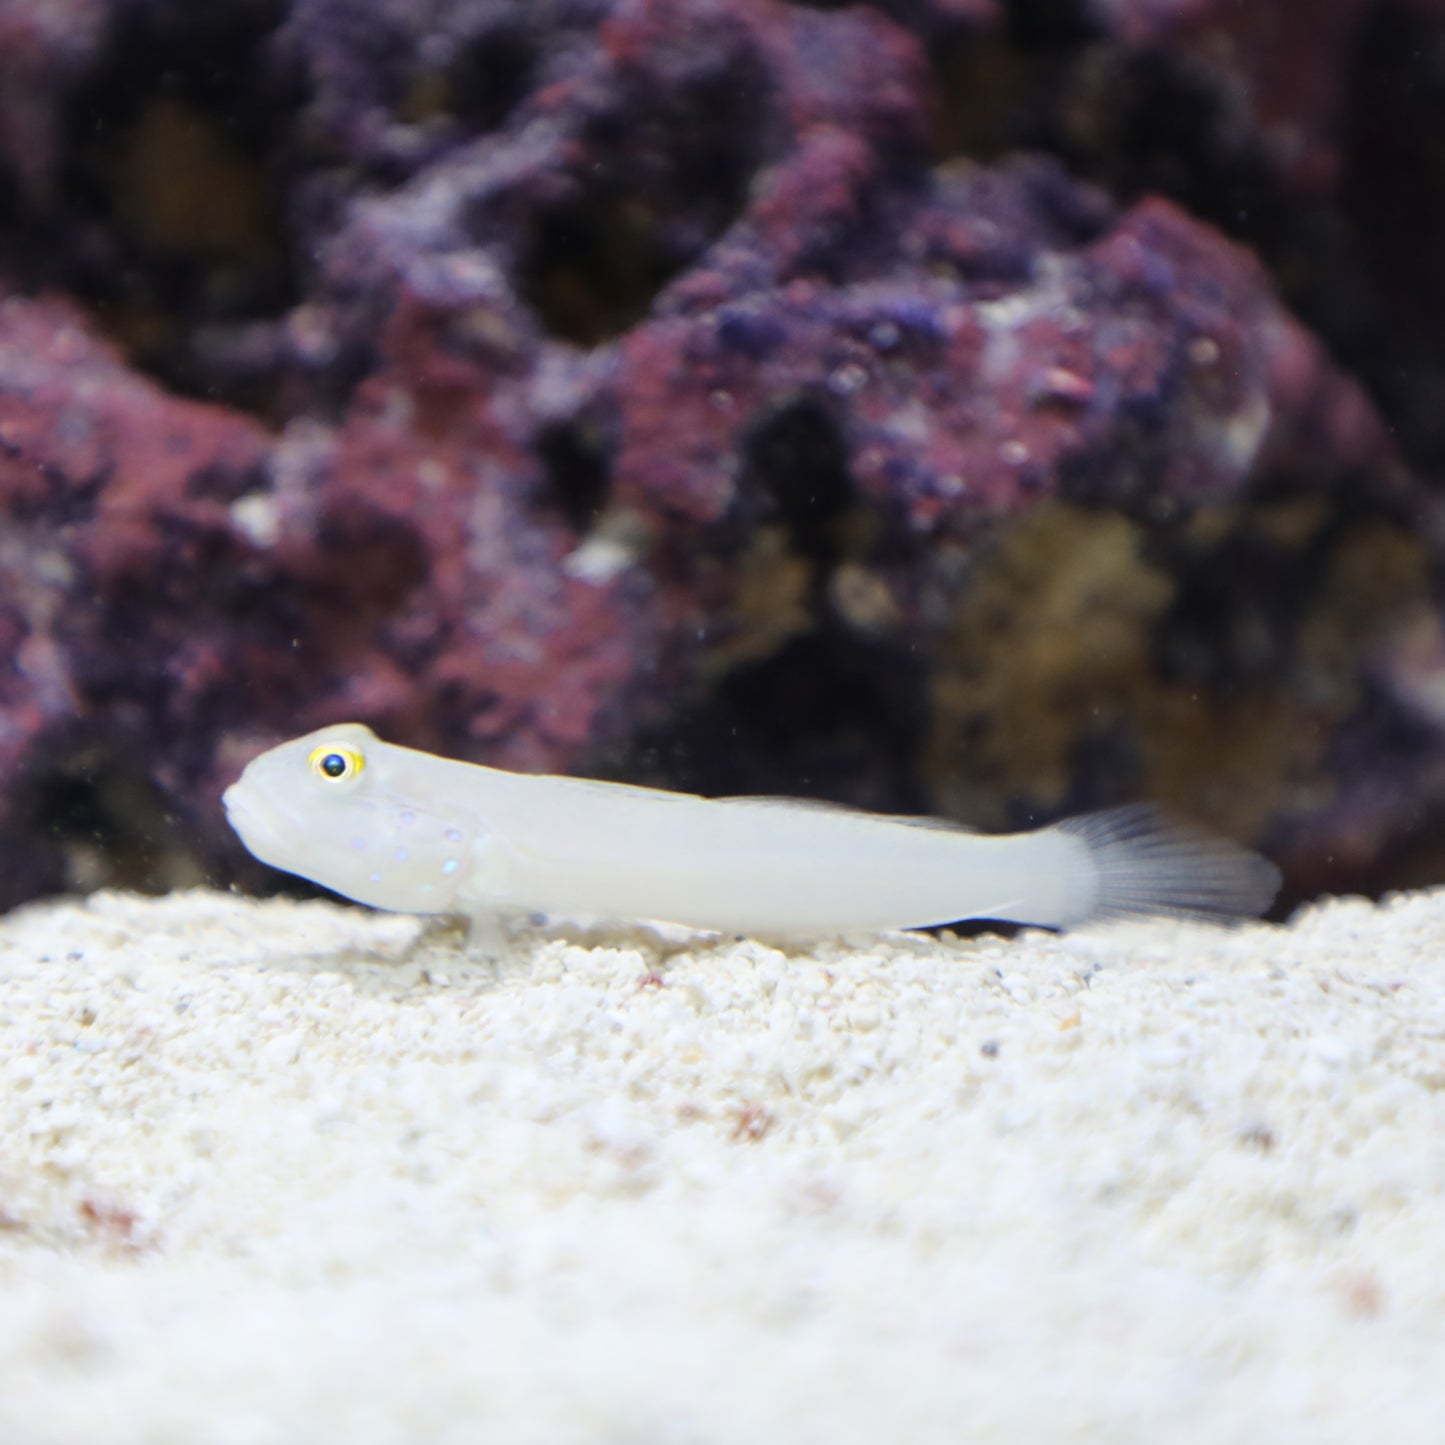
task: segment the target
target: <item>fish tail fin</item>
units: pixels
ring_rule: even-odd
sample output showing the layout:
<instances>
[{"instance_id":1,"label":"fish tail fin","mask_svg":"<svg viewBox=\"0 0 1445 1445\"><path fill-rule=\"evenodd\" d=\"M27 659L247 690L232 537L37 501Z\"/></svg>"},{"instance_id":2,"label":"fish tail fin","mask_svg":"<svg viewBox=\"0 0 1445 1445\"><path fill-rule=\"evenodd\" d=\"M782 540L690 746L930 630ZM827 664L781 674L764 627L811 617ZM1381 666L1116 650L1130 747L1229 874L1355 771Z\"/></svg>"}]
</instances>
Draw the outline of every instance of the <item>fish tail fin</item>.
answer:
<instances>
[{"instance_id":1,"label":"fish tail fin","mask_svg":"<svg viewBox=\"0 0 1445 1445\"><path fill-rule=\"evenodd\" d=\"M1219 923L1259 916L1271 906L1282 880L1278 868L1262 856L1203 829L1177 821L1150 804L1134 804L1066 819L1049 830L1078 841L1086 851L1088 864L1074 904L1077 916L1059 920L1066 927L1094 921L1152 916L1173 916Z\"/></svg>"}]
</instances>

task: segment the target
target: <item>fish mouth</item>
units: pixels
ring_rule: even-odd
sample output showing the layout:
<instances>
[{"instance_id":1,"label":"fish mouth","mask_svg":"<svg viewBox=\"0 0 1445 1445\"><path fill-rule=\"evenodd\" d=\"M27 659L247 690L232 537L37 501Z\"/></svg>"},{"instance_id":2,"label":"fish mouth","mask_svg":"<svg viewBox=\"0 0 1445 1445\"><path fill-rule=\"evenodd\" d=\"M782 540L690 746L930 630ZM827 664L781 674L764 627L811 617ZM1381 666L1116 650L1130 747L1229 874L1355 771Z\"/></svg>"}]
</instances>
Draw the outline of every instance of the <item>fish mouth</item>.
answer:
<instances>
[{"instance_id":1,"label":"fish mouth","mask_svg":"<svg viewBox=\"0 0 1445 1445\"><path fill-rule=\"evenodd\" d=\"M240 838L247 850L258 859L273 866L285 867L285 863L279 861L286 853L283 843L283 834L273 821L248 806L237 785L233 785L225 790L221 799L228 823Z\"/></svg>"},{"instance_id":2,"label":"fish mouth","mask_svg":"<svg viewBox=\"0 0 1445 1445\"><path fill-rule=\"evenodd\" d=\"M236 784L223 791L221 801L227 820L239 833L245 824L255 824L257 820L254 812L249 812Z\"/></svg>"}]
</instances>

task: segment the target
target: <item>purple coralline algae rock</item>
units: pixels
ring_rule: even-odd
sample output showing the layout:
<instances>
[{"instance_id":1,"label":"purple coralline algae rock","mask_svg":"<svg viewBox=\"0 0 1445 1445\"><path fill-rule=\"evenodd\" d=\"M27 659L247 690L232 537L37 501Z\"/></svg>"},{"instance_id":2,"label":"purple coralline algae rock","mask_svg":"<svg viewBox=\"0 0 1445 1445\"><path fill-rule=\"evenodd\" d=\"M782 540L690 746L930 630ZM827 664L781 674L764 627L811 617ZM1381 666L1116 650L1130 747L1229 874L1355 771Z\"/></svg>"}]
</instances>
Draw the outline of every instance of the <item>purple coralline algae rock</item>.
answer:
<instances>
[{"instance_id":1,"label":"purple coralline algae rock","mask_svg":"<svg viewBox=\"0 0 1445 1445\"><path fill-rule=\"evenodd\" d=\"M773 286L724 298L732 258L721 245L718 270L692 272L658 319L640 324L622 343L617 389L623 439L617 468L624 497L647 510L713 524L739 504L743 444L752 426L778 405L809 398L839 431L854 482L873 506L893 510L911 532L976 527L980 519L1030 506L1047 494L1157 514L1157 508L1228 500L1259 470L1310 468L1323 475L1386 461L1391 453L1378 420L1359 389L1333 369L1319 344L1281 309L1252 258L1163 201L1147 201L1089 241L1063 235L1048 212L1029 216L997 174L974 186L969 177L945 178L924 197L889 206L886 220L912 275L890 255L829 282L803 273L773 277ZM1049 170L1019 174L1020 190L1065 202L1070 183Z\"/></svg>"},{"instance_id":2,"label":"purple coralline algae rock","mask_svg":"<svg viewBox=\"0 0 1445 1445\"><path fill-rule=\"evenodd\" d=\"M1289 308L1255 255L1169 197L1085 183L1047 154L938 160L949 59L968 46L1025 48L1035 8L953 0L817 9L764 0L225 0L201 12L172 0L74 4L67 24L37 0L0 3L0 188L16 219L0 236L0 643L0 851L9 862L0 903L105 878L162 883L237 864L215 798L254 748L334 718L357 717L413 745L523 768L595 768L716 789L811 791L882 806L945 806L995 825L1149 792L1288 850L1300 881L1331 881L1316 862L1344 839L1351 878L1411 828L1383 740L1409 725L1417 764L1444 755L1432 707L1434 512L1371 400ZM1286 195L1341 195L1342 93L1326 83L1374 10L1340 3L1318 25L1293 5L1266 24L1203 1L1080 8L1076 64L1088 48L1258 79L1237 113ZM1299 70L1269 68L1307 30Z\"/></svg>"},{"instance_id":3,"label":"purple coralline algae rock","mask_svg":"<svg viewBox=\"0 0 1445 1445\"><path fill-rule=\"evenodd\" d=\"M69 302L11 296L0 298L0 584L3 594L4 669L0 685L0 850L6 862L0 896L7 904L68 881L61 842L45 826L57 793L89 791L85 756L103 735L109 756L178 796L214 756L216 737L157 725L189 716L196 724L233 682L225 666L242 639L216 636L220 598L245 586L223 499L255 485L270 447L264 431L247 417L167 395L125 367Z\"/></svg>"},{"instance_id":4,"label":"purple coralline algae rock","mask_svg":"<svg viewBox=\"0 0 1445 1445\"><path fill-rule=\"evenodd\" d=\"M1126 201L1150 193L1165 194L1257 250L1289 304L1367 384L1388 411L1398 442L1412 461L1436 471L1445 457L1445 284L1438 262L1445 234L1440 136L1445 133L1445 90L1437 57L1445 14L1437 0L1286 0L1259 6L1224 0L1087 0L1079 5L1009 7L1004 27L959 41L949 55L944 130L966 140L983 133L996 145L1032 144L1064 155L1075 170Z\"/></svg>"},{"instance_id":5,"label":"purple coralline algae rock","mask_svg":"<svg viewBox=\"0 0 1445 1445\"><path fill-rule=\"evenodd\" d=\"M1222 105L1217 117L1218 137L1247 138L1289 189L1300 195L1333 191L1339 184L1349 115L1348 78L1352 56L1377 5L1376 0L1338 0L1322 5L1305 0L1279 0L1269 5L1238 5L1229 0L1095 0L1091 12L1128 51L1165 57L1213 88Z\"/></svg>"}]
</instances>

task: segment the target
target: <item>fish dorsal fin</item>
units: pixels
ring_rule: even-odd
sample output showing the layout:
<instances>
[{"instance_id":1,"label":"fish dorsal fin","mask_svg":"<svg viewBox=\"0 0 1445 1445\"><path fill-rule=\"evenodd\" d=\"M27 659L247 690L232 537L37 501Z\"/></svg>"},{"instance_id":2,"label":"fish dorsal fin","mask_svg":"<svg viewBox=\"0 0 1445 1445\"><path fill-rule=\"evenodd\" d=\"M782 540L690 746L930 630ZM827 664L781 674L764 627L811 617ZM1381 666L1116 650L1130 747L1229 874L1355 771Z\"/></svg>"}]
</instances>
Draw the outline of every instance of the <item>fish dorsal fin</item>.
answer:
<instances>
[{"instance_id":1,"label":"fish dorsal fin","mask_svg":"<svg viewBox=\"0 0 1445 1445\"><path fill-rule=\"evenodd\" d=\"M722 797L714 800L720 804L752 809L770 808L798 812L816 812L870 819L880 822L922 830L973 833L978 830L950 819L924 815L883 814L827 800L761 795Z\"/></svg>"}]
</instances>

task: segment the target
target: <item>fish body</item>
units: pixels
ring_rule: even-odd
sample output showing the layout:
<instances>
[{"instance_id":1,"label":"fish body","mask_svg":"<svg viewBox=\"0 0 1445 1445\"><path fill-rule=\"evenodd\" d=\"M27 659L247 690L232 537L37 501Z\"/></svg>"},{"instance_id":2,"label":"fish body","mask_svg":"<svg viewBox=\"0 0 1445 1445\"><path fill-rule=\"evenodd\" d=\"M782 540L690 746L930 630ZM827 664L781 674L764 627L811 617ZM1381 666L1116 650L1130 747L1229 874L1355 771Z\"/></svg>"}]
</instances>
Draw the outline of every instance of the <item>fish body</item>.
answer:
<instances>
[{"instance_id":1,"label":"fish body","mask_svg":"<svg viewBox=\"0 0 1445 1445\"><path fill-rule=\"evenodd\" d=\"M1126 808L1091 814L1028 833L986 836L938 820L894 817L787 799L719 799L615 783L510 772L451 760L386 743L360 724L341 724L283 744L255 758L223 796L228 819L255 857L373 907L414 913L517 914L654 922L769 937L858 933L924 927L978 917L1063 928L1106 917L1166 913L1223 918L1259 914L1275 896L1279 874L1267 860L1212 835L1171 823L1149 808Z\"/></svg>"}]
</instances>

